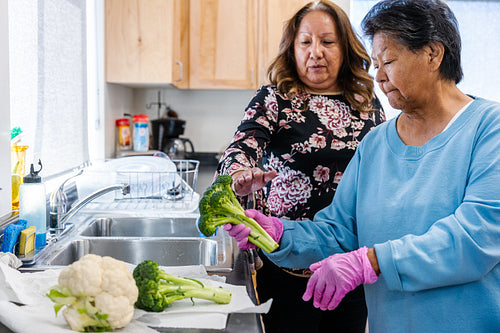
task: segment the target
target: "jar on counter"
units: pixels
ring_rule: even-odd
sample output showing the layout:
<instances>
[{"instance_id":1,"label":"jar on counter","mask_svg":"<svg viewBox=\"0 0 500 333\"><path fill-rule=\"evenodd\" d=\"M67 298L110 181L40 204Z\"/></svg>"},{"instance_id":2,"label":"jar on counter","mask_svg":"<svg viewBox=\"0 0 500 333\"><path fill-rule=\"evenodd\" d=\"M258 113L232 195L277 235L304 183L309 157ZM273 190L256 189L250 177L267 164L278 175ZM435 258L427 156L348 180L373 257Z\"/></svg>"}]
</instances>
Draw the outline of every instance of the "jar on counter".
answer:
<instances>
[{"instance_id":1,"label":"jar on counter","mask_svg":"<svg viewBox=\"0 0 500 333\"><path fill-rule=\"evenodd\" d=\"M133 115L134 130L133 133L133 151L144 152L148 151L149 147L149 143L148 116L144 114Z\"/></svg>"},{"instance_id":2,"label":"jar on counter","mask_svg":"<svg viewBox=\"0 0 500 333\"><path fill-rule=\"evenodd\" d=\"M119 118L121 119L116 119L117 137L117 151L119 151L130 150L132 146L131 143L131 139L130 120L127 118Z\"/></svg>"}]
</instances>

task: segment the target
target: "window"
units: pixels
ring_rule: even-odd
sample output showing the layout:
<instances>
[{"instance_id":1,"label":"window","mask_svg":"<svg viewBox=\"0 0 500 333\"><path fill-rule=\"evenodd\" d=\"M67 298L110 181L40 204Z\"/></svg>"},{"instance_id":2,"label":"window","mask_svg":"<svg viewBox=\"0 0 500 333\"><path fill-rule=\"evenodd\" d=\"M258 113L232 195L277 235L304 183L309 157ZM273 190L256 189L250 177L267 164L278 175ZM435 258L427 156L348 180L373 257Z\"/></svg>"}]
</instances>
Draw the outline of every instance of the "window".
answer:
<instances>
[{"instance_id":1,"label":"window","mask_svg":"<svg viewBox=\"0 0 500 333\"><path fill-rule=\"evenodd\" d=\"M23 131L23 143L29 146L26 157L27 173L30 163L36 164L40 158L44 166L42 173L43 177L53 175L73 168L89 160L88 108L87 53L87 6L94 1L76 0L10 0L8 4L10 68L11 127L20 126Z\"/></svg>"},{"instance_id":2,"label":"window","mask_svg":"<svg viewBox=\"0 0 500 333\"><path fill-rule=\"evenodd\" d=\"M497 58L500 53L500 19L498 15L500 11L500 1L486 1L448 0L447 3L457 18L462 41L462 68L465 76L458 86L464 93L493 100L500 101L500 92L497 81L500 76L500 68L497 64ZM379 1L367 0L353 0L351 8L351 21L358 34L362 36L360 25L363 18L370 8ZM383 94L377 86L376 93L381 100L389 118L396 116L400 112L391 108ZM371 45L367 40L365 45L371 53Z\"/></svg>"}]
</instances>

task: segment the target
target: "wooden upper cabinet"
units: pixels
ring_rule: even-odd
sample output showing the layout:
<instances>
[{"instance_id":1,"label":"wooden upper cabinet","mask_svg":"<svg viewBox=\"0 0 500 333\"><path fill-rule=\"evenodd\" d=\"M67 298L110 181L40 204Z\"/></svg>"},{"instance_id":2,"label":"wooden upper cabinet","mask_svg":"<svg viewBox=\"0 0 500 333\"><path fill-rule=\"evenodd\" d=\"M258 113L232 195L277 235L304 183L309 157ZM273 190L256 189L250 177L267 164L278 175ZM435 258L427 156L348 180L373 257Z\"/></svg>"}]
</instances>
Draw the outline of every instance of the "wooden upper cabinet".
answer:
<instances>
[{"instance_id":1,"label":"wooden upper cabinet","mask_svg":"<svg viewBox=\"0 0 500 333\"><path fill-rule=\"evenodd\" d=\"M190 88L195 89L255 89L257 81L257 48L256 44L257 30L256 11L257 0L190 0Z\"/></svg>"},{"instance_id":2,"label":"wooden upper cabinet","mask_svg":"<svg viewBox=\"0 0 500 333\"><path fill-rule=\"evenodd\" d=\"M266 82L267 68L277 54L284 24L295 12L311 0L106 0L105 42L106 46L106 81L136 87L147 87L172 84L179 88L204 89L254 89ZM348 14L350 0L335 0Z\"/></svg>"},{"instance_id":3,"label":"wooden upper cabinet","mask_svg":"<svg viewBox=\"0 0 500 333\"><path fill-rule=\"evenodd\" d=\"M295 12L303 6L312 0L259 0L259 14L260 21L258 38L259 42L258 46L259 50L258 67L258 85L267 84L267 69L277 54L279 47L285 22L290 19Z\"/></svg>"},{"instance_id":4,"label":"wooden upper cabinet","mask_svg":"<svg viewBox=\"0 0 500 333\"><path fill-rule=\"evenodd\" d=\"M148 86L173 84L181 88L188 87L189 68L188 63L188 19L189 3L184 0L105 0L105 35L106 51L105 60L106 82L117 83L133 86Z\"/></svg>"}]
</instances>

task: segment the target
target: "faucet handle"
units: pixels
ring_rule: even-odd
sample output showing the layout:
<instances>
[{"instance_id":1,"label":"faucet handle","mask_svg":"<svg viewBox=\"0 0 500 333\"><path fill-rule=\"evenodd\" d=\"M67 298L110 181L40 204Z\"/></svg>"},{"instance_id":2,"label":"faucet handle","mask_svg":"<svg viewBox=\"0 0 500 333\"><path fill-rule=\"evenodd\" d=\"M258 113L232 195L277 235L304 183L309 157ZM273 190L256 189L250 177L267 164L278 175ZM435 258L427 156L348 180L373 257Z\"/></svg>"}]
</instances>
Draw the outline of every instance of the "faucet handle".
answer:
<instances>
[{"instance_id":1,"label":"faucet handle","mask_svg":"<svg viewBox=\"0 0 500 333\"><path fill-rule=\"evenodd\" d=\"M122 193L124 195L130 194L130 185L128 184L123 184Z\"/></svg>"},{"instance_id":2,"label":"faucet handle","mask_svg":"<svg viewBox=\"0 0 500 333\"><path fill-rule=\"evenodd\" d=\"M57 189L51 194L49 204L50 204L49 225L51 230L52 230L58 227L58 220L60 216L66 213L68 209L67 205L69 201L65 193L64 188L65 184L70 180L82 174L84 170L82 168L79 172L69 177L62 182Z\"/></svg>"}]
</instances>

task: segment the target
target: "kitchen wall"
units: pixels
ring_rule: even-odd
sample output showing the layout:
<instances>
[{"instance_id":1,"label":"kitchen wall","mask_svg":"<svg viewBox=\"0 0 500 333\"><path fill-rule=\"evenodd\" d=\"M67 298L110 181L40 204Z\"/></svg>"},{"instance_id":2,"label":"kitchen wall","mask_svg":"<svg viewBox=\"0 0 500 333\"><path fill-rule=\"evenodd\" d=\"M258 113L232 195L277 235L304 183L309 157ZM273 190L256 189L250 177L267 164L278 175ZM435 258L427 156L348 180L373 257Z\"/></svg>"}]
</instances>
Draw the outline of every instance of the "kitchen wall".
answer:
<instances>
[{"instance_id":1,"label":"kitchen wall","mask_svg":"<svg viewBox=\"0 0 500 333\"><path fill-rule=\"evenodd\" d=\"M115 119L122 118L124 113L133 114L133 89L119 85L111 84L105 84L104 111L104 135L105 141L104 158L111 158L115 157L116 134L115 127Z\"/></svg>"},{"instance_id":2,"label":"kitchen wall","mask_svg":"<svg viewBox=\"0 0 500 333\"><path fill-rule=\"evenodd\" d=\"M175 88L161 89L146 89L130 88L108 83L106 97L106 157L113 157L115 150L115 136L114 128L114 120L123 116L124 113L136 114L143 113L148 114L150 119L157 119L158 109L156 105L147 110L146 105L152 102L156 103L158 99L158 91L160 91L161 101L165 103L178 113L179 119L186 120L186 128L183 137L189 138L193 143L196 152L220 152L227 146L243 116L244 111L255 91L251 90L180 90Z\"/></svg>"}]
</instances>

